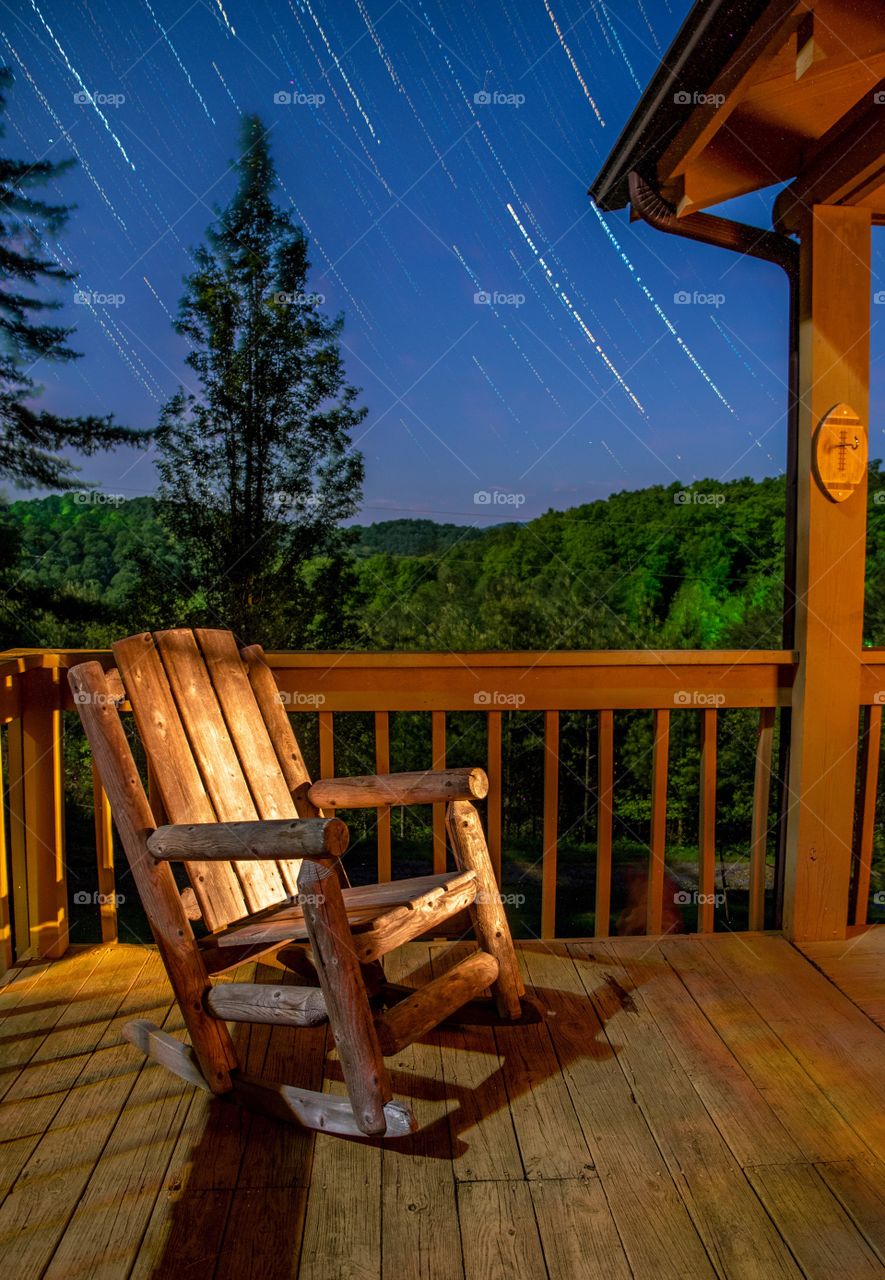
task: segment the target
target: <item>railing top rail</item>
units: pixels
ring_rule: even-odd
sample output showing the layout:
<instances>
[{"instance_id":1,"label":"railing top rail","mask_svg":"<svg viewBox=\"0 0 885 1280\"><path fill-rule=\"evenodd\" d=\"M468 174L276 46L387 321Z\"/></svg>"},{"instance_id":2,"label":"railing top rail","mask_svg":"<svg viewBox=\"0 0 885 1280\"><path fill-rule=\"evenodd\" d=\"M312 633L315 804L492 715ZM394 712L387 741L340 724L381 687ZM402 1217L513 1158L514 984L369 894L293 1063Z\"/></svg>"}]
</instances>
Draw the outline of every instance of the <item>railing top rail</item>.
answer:
<instances>
[{"instance_id":1,"label":"railing top rail","mask_svg":"<svg viewBox=\"0 0 885 1280\"><path fill-rule=\"evenodd\" d=\"M279 668L320 668L328 666L402 668L479 666L545 667L668 666L744 666L795 665L798 656L790 650L678 650L646 649L642 650L490 651L272 651L265 654L269 665ZM91 660L112 661L111 650L35 648L0 651L0 674L25 670L35 666L64 668ZM885 649L880 657L871 660L885 663ZM869 661L866 655L876 651L864 651L864 661Z\"/></svg>"}]
</instances>

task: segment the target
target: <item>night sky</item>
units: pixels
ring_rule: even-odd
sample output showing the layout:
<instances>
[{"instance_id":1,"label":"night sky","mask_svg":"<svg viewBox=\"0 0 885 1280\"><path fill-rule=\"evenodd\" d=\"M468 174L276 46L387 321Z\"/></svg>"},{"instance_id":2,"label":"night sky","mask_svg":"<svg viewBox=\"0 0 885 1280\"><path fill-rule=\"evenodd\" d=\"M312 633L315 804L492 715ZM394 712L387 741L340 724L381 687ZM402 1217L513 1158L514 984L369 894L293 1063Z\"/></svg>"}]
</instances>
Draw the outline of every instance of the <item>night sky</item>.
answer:
<instances>
[{"instance_id":1,"label":"night sky","mask_svg":"<svg viewBox=\"0 0 885 1280\"><path fill-rule=\"evenodd\" d=\"M483 524L592 501L615 490L698 478L776 475L783 466L787 282L778 268L672 237L595 210L585 192L690 5L683 0L414 0L2 0L0 55L15 73L4 144L9 155L81 161L51 194L79 206L52 254L81 273L62 314L84 359L63 368L40 367L46 406L65 413L112 413L132 426L153 426L162 402L192 376L182 361L187 346L171 328L192 248L230 194L239 112L258 112L267 124L282 186L278 194L311 237L312 287L330 313L345 312L346 365L370 412L355 438L367 457L364 521L412 515ZM156 487L151 455L130 450L85 462L83 475L113 494L143 495ZM883 382L875 367L883 345L874 305L872 455L881 457ZM725 206L725 213L768 227L774 190ZM884 277L881 232L874 236L877 289ZM498 491L498 503L477 503L474 496Z\"/></svg>"}]
</instances>

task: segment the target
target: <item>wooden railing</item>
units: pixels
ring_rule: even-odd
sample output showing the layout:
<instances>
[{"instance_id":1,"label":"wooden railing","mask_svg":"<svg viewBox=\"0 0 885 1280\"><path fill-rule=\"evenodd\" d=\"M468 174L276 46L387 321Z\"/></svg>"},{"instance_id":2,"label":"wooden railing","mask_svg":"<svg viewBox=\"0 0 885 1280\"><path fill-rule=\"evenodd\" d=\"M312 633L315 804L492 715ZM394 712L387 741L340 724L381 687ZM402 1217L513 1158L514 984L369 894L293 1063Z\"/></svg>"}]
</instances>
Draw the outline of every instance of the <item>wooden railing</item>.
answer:
<instances>
[{"instance_id":1,"label":"wooden railing","mask_svg":"<svg viewBox=\"0 0 885 1280\"><path fill-rule=\"evenodd\" d=\"M869 649L864 651L861 672L860 702L862 715L860 729L860 748L858 762L853 848L854 872L853 876L849 923L857 928L866 924L868 919L880 768L883 706L885 702L885 649Z\"/></svg>"},{"instance_id":2,"label":"wooden railing","mask_svg":"<svg viewBox=\"0 0 885 1280\"><path fill-rule=\"evenodd\" d=\"M555 934L560 770L559 737L561 712L597 711L596 936L608 933L612 898L613 822L617 787L613 743L617 713L644 709L653 715L647 933L660 932L663 899L671 719L679 714L697 714L701 721L698 833L698 930L713 929L716 844L717 729L720 709L751 708L759 711L750 848L749 929L763 928L773 740L776 710L790 705L795 666L791 652L614 651L551 653L280 653L268 655L284 702L293 711L316 710L320 777L335 775L336 714L350 712L373 713L376 771L390 769L390 714L398 711L429 712L432 726L430 767L446 764L446 713L482 712L486 719L486 766L490 781L486 817L491 853L499 880L502 862L502 715L511 710L543 712L544 746L540 933L547 938ZM68 941L68 892L65 861L63 712L75 710L66 669L93 657L111 666L110 653L40 650L0 655L0 721L7 726L7 802L0 826L0 956L6 964L28 953L52 958L62 953ZM111 814L97 778L94 787L95 831L102 938L116 938L115 886ZM861 860L869 884L876 769L881 722L876 666L870 666L861 830ZM391 877L391 813L382 809L376 827L378 879ZM433 868L443 870L447 859L443 806L435 806L433 817Z\"/></svg>"}]
</instances>

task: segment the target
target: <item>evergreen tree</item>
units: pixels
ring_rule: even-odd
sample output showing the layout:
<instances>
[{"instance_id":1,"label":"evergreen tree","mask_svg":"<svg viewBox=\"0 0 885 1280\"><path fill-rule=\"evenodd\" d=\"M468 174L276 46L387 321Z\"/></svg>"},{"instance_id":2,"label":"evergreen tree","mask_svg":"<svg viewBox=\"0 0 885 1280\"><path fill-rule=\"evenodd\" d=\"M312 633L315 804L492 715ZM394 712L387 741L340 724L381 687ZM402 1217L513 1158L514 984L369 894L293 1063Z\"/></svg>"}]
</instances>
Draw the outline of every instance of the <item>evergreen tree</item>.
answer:
<instances>
[{"instance_id":1,"label":"evergreen tree","mask_svg":"<svg viewBox=\"0 0 885 1280\"><path fill-rule=\"evenodd\" d=\"M322 298L308 292L308 244L303 232L274 202L275 171L264 126L255 116L243 119L237 190L196 253L196 270L188 277L176 327L193 345L187 361L200 383L199 395L182 389L165 405L158 433L161 513L183 548L195 591L185 610L188 622L201 619L232 627L240 637L282 647L348 642L353 623L346 613L349 588L345 533L337 526L357 510L363 475L362 455L352 446L351 433L367 412L356 405L357 389L347 384L338 342L343 318L329 320L320 310Z\"/></svg>"},{"instance_id":2,"label":"evergreen tree","mask_svg":"<svg viewBox=\"0 0 885 1280\"><path fill-rule=\"evenodd\" d=\"M59 284L72 281L76 276L46 256L41 238L46 234L56 235L63 228L71 211L70 206L50 203L30 193L64 174L74 161L59 162L0 159L0 474L20 487L73 488L77 484L75 464L57 455L57 451L68 447L89 454L121 444L137 443L145 434L115 424L110 417L65 417L32 407L38 387L32 374L42 361L68 362L80 356L66 344L71 330L48 322L47 315L61 305L57 300L36 296L36 290L43 283ZM9 69L0 67L0 114L6 109L6 92L14 79Z\"/></svg>"}]
</instances>

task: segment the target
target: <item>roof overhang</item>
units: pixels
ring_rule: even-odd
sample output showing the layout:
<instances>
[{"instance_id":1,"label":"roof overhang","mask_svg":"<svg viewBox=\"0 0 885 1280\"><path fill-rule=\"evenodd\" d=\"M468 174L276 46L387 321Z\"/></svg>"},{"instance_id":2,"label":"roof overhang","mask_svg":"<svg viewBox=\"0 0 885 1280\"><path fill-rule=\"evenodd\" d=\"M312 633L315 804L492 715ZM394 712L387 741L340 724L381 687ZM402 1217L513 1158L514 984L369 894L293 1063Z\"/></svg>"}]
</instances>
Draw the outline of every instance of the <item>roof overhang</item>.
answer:
<instances>
[{"instance_id":1,"label":"roof overhang","mask_svg":"<svg viewBox=\"0 0 885 1280\"><path fill-rule=\"evenodd\" d=\"M860 205L872 209L874 221L885 222L885 0L697 0L590 190L602 209L615 210L629 204L628 180L631 170L640 174L681 217L742 195L778 184L793 183L778 202L777 221L781 230L795 231L800 210L810 202Z\"/></svg>"}]
</instances>

